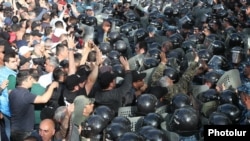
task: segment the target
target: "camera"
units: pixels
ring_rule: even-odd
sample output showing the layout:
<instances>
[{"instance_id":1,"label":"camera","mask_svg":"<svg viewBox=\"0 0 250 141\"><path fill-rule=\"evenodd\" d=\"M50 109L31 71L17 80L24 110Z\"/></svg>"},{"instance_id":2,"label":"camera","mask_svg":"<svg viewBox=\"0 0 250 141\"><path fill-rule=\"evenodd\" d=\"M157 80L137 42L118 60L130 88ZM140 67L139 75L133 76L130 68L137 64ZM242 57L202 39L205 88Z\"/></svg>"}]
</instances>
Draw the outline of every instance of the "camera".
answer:
<instances>
[{"instance_id":1,"label":"camera","mask_svg":"<svg viewBox=\"0 0 250 141\"><path fill-rule=\"evenodd\" d=\"M45 63L45 59L43 58L34 58L32 59L33 63L33 64L43 66Z\"/></svg>"}]
</instances>

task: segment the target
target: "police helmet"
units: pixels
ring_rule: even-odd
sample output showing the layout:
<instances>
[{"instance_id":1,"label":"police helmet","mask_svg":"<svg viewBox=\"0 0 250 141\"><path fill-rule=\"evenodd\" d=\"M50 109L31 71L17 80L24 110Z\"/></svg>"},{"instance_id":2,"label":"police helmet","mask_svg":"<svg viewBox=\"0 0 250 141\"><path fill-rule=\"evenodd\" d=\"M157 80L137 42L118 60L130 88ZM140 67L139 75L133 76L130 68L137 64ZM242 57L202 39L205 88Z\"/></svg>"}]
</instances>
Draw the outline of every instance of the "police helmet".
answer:
<instances>
[{"instance_id":1,"label":"police helmet","mask_svg":"<svg viewBox=\"0 0 250 141\"><path fill-rule=\"evenodd\" d=\"M141 115L145 115L152 112L155 112L158 101L157 97L152 94L146 93L141 95L137 98L137 104L136 102L137 110L138 114Z\"/></svg>"},{"instance_id":2,"label":"police helmet","mask_svg":"<svg viewBox=\"0 0 250 141\"><path fill-rule=\"evenodd\" d=\"M171 112L173 112L177 109L181 108L182 107L188 106L188 105L190 106L191 105L191 101L189 96L187 94L179 93L177 94L175 94L171 100L171 105L170 103L171 108Z\"/></svg>"},{"instance_id":3,"label":"police helmet","mask_svg":"<svg viewBox=\"0 0 250 141\"><path fill-rule=\"evenodd\" d=\"M210 45L208 48L209 51L214 55L224 55L225 53L226 48L224 42L219 40L214 40Z\"/></svg>"},{"instance_id":4,"label":"police helmet","mask_svg":"<svg viewBox=\"0 0 250 141\"><path fill-rule=\"evenodd\" d=\"M124 21L120 19L116 18L112 18L111 21L115 22L115 25L118 27L122 26L124 23Z\"/></svg>"},{"instance_id":5,"label":"police helmet","mask_svg":"<svg viewBox=\"0 0 250 141\"><path fill-rule=\"evenodd\" d=\"M115 112L107 106L103 105L96 107L93 112L93 115L98 115L102 117L105 121L107 124L114 118L115 114Z\"/></svg>"},{"instance_id":6,"label":"police helmet","mask_svg":"<svg viewBox=\"0 0 250 141\"><path fill-rule=\"evenodd\" d=\"M96 17L92 16L87 16L85 20L85 24L89 26L97 26L97 21Z\"/></svg>"},{"instance_id":7,"label":"police helmet","mask_svg":"<svg viewBox=\"0 0 250 141\"><path fill-rule=\"evenodd\" d=\"M161 48L161 44L157 42L153 42L153 43L148 44L148 48L150 49L157 48L155 49L160 49Z\"/></svg>"},{"instance_id":8,"label":"police helmet","mask_svg":"<svg viewBox=\"0 0 250 141\"><path fill-rule=\"evenodd\" d=\"M143 141L143 140L142 136L139 135L135 132L128 132L124 133L124 134L120 136L119 141Z\"/></svg>"},{"instance_id":9,"label":"police helmet","mask_svg":"<svg viewBox=\"0 0 250 141\"><path fill-rule=\"evenodd\" d=\"M138 135L142 136L148 132L150 130L154 129L156 128L150 125L144 125L146 126L142 126L138 129L137 133L138 131Z\"/></svg>"},{"instance_id":10,"label":"police helmet","mask_svg":"<svg viewBox=\"0 0 250 141\"><path fill-rule=\"evenodd\" d=\"M155 129L148 130L148 132L144 132L144 134L142 135L146 141L168 141L167 135L161 130L159 129L153 128Z\"/></svg>"},{"instance_id":11,"label":"police helmet","mask_svg":"<svg viewBox=\"0 0 250 141\"><path fill-rule=\"evenodd\" d=\"M209 125L231 125L232 123L232 122L228 116L223 113L219 112L215 112L217 111L213 112L209 117L208 122Z\"/></svg>"},{"instance_id":12,"label":"police helmet","mask_svg":"<svg viewBox=\"0 0 250 141\"><path fill-rule=\"evenodd\" d=\"M207 12L209 13L204 13L202 17L201 16L201 21L202 23L206 23L211 20L212 16L211 12Z\"/></svg>"},{"instance_id":13,"label":"police helmet","mask_svg":"<svg viewBox=\"0 0 250 141\"><path fill-rule=\"evenodd\" d=\"M212 69L220 69L225 71L228 70L229 67L228 62L228 61L224 56L220 55L213 55L213 56L208 63L208 67Z\"/></svg>"},{"instance_id":14,"label":"police helmet","mask_svg":"<svg viewBox=\"0 0 250 141\"><path fill-rule=\"evenodd\" d=\"M152 13L153 12L159 11L158 7L157 7L153 5L151 5L150 7L149 5L148 12L148 13Z\"/></svg>"},{"instance_id":15,"label":"police helmet","mask_svg":"<svg viewBox=\"0 0 250 141\"><path fill-rule=\"evenodd\" d=\"M158 11L154 11L150 13L149 12L148 18L149 22L153 21L154 20L159 20L157 19L161 18L161 13Z\"/></svg>"},{"instance_id":16,"label":"police helmet","mask_svg":"<svg viewBox=\"0 0 250 141\"><path fill-rule=\"evenodd\" d=\"M196 46L195 42L194 42L190 40L187 40L185 41L181 44L181 48L183 49L185 53L192 51L193 51L194 48L195 50Z\"/></svg>"},{"instance_id":17,"label":"police helmet","mask_svg":"<svg viewBox=\"0 0 250 141\"><path fill-rule=\"evenodd\" d=\"M173 34L178 33L176 32L180 32L179 31L177 26L169 25L165 23L164 25L163 23L163 29L161 29L165 32L171 32Z\"/></svg>"},{"instance_id":18,"label":"police helmet","mask_svg":"<svg viewBox=\"0 0 250 141\"><path fill-rule=\"evenodd\" d=\"M188 136L193 135L193 134L198 132L200 124L200 120L198 112L191 106L186 106L175 110L172 116L171 117L169 122L167 126L170 131L175 132L183 136Z\"/></svg>"},{"instance_id":19,"label":"police helmet","mask_svg":"<svg viewBox=\"0 0 250 141\"><path fill-rule=\"evenodd\" d=\"M143 66L145 70L148 69L155 67L159 64L159 62L156 58L152 57L145 57L143 60Z\"/></svg>"},{"instance_id":20,"label":"police helmet","mask_svg":"<svg viewBox=\"0 0 250 141\"><path fill-rule=\"evenodd\" d=\"M127 46L125 42L126 41L120 40L116 41L113 45L113 49L114 49L121 53L125 53L127 50Z\"/></svg>"},{"instance_id":21,"label":"police helmet","mask_svg":"<svg viewBox=\"0 0 250 141\"><path fill-rule=\"evenodd\" d=\"M160 128L160 125L163 121L163 119L161 115L157 113L148 113L148 114L144 116L146 117L144 117L142 122L142 126L147 126L148 125L152 126L156 128Z\"/></svg>"},{"instance_id":22,"label":"police helmet","mask_svg":"<svg viewBox=\"0 0 250 141\"><path fill-rule=\"evenodd\" d=\"M191 41L195 43L196 44L203 43L203 41L200 42L199 39L200 38L196 35L190 35L190 37L189 35L185 41Z\"/></svg>"},{"instance_id":23,"label":"police helmet","mask_svg":"<svg viewBox=\"0 0 250 141\"><path fill-rule=\"evenodd\" d=\"M153 48L148 50L149 57L152 57L158 60L160 60L160 56L161 50L156 48Z\"/></svg>"},{"instance_id":24,"label":"police helmet","mask_svg":"<svg viewBox=\"0 0 250 141\"><path fill-rule=\"evenodd\" d=\"M111 66L117 65L117 64L120 65L121 63L119 59L112 59L111 62ZM118 71L119 69L120 71L119 67L118 65Z\"/></svg>"},{"instance_id":25,"label":"police helmet","mask_svg":"<svg viewBox=\"0 0 250 141\"><path fill-rule=\"evenodd\" d=\"M231 48L236 46L243 47L244 47L244 42L241 36L237 33L231 33L233 34L229 34L228 41L228 46Z\"/></svg>"},{"instance_id":26,"label":"police helmet","mask_svg":"<svg viewBox=\"0 0 250 141\"><path fill-rule=\"evenodd\" d=\"M221 112L227 115L233 123L237 123L240 119L241 113L240 109L235 105L229 103L225 103L225 104L220 105L217 107L217 111L220 112Z\"/></svg>"},{"instance_id":27,"label":"police helmet","mask_svg":"<svg viewBox=\"0 0 250 141\"><path fill-rule=\"evenodd\" d=\"M103 60L102 65L105 66L111 66L112 63L111 60L107 57Z\"/></svg>"},{"instance_id":28,"label":"police helmet","mask_svg":"<svg viewBox=\"0 0 250 141\"><path fill-rule=\"evenodd\" d=\"M111 60L119 60L120 54L119 52L115 50L111 50L107 55Z\"/></svg>"},{"instance_id":29,"label":"police helmet","mask_svg":"<svg viewBox=\"0 0 250 141\"><path fill-rule=\"evenodd\" d=\"M103 13L108 14L110 16L112 16L114 14L115 10L111 7L104 7L103 9Z\"/></svg>"},{"instance_id":30,"label":"police helmet","mask_svg":"<svg viewBox=\"0 0 250 141\"><path fill-rule=\"evenodd\" d=\"M215 40L219 40L219 36L216 34L208 34L210 35L206 36L203 44L204 44L204 46L208 48L213 41Z\"/></svg>"},{"instance_id":31,"label":"police helmet","mask_svg":"<svg viewBox=\"0 0 250 141\"><path fill-rule=\"evenodd\" d=\"M171 67L166 67L166 68L163 73L164 76L168 76L171 80L173 80L174 83L178 82L179 78L179 72L175 69Z\"/></svg>"},{"instance_id":32,"label":"police helmet","mask_svg":"<svg viewBox=\"0 0 250 141\"><path fill-rule=\"evenodd\" d=\"M83 128L81 134L81 136L88 138L90 138L97 135L103 131L103 130L107 125L107 123L106 123L104 118L99 115L90 115L87 119L87 120L82 123L81 124Z\"/></svg>"},{"instance_id":33,"label":"police helmet","mask_svg":"<svg viewBox=\"0 0 250 141\"><path fill-rule=\"evenodd\" d=\"M226 9L220 9L219 11L218 9L216 16L222 19L228 16L228 10Z\"/></svg>"},{"instance_id":34,"label":"police helmet","mask_svg":"<svg viewBox=\"0 0 250 141\"><path fill-rule=\"evenodd\" d=\"M233 27L237 27L238 23L239 23L238 19L235 15L231 15L227 17L228 19L228 20Z\"/></svg>"},{"instance_id":35,"label":"police helmet","mask_svg":"<svg viewBox=\"0 0 250 141\"><path fill-rule=\"evenodd\" d=\"M120 33L124 34L124 35L128 36L129 34L133 29L133 24L131 23L127 23L123 24L120 28Z\"/></svg>"},{"instance_id":36,"label":"police helmet","mask_svg":"<svg viewBox=\"0 0 250 141\"><path fill-rule=\"evenodd\" d=\"M219 80L221 76L216 70L214 70L206 72L203 78L205 82L209 82L212 83L212 86L216 85L217 81Z\"/></svg>"},{"instance_id":37,"label":"police helmet","mask_svg":"<svg viewBox=\"0 0 250 141\"><path fill-rule=\"evenodd\" d=\"M108 34L108 39L111 44L115 42L116 42L116 41L121 39L121 37L120 33L116 31L113 31Z\"/></svg>"},{"instance_id":38,"label":"police helmet","mask_svg":"<svg viewBox=\"0 0 250 141\"><path fill-rule=\"evenodd\" d=\"M231 49L232 57L231 61L232 59L232 63L238 64L239 63L244 59L244 49L243 48L239 46L236 46Z\"/></svg>"},{"instance_id":39,"label":"police helmet","mask_svg":"<svg viewBox=\"0 0 250 141\"><path fill-rule=\"evenodd\" d=\"M139 28L139 29L135 31L134 36L137 42L139 41L143 41L147 36L147 33L145 29L141 28Z\"/></svg>"},{"instance_id":40,"label":"police helmet","mask_svg":"<svg viewBox=\"0 0 250 141\"><path fill-rule=\"evenodd\" d=\"M217 101L219 98L219 94L216 89L211 89L211 88L199 94L198 99L202 102L204 103L212 101Z\"/></svg>"},{"instance_id":41,"label":"police helmet","mask_svg":"<svg viewBox=\"0 0 250 141\"><path fill-rule=\"evenodd\" d=\"M125 14L126 20L128 22L133 22L138 20L138 18L134 12L127 12L129 13Z\"/></svg>"},{"instance_id":42,"label":"police helmet","mask_svg":"<svg viewBox=\"0 0 250 141\"><path fill-rule=\"evenodd\" d=\"M117 116L113 118L111 122L112 123L117 123L121 124L129 129L131 129L131 122L127 117L123 116Z\"/></svg>"},{"instance_id":43,"label":"police helmet","mask_svg":"<svg viewBox=\"0 0 250 141\"><path fill-rule=\"evenodd\" d=\"M237 88L237 89L239 93L243 92L249 94L250 94L250 83L248 82L241 85L241 86Z\"/></svg>"},{"instance_id":44,"label":"police helmet","mask_svg":"<svg viewBox=\"0 0 250 141\"><path fill-rule=\"evenodd\" d=\"M236 105L238 105L239 99L236 92L232 90L226 89L227 90L223 90L220 94L219 97L219 101L221 105L226 103L230 103Z\"/></svg>"},{"instance_id":45,"label":"police helmet","mask_svg":"<svg viewBox=\"0 0 250 141\"><path fill-rule=\"evenodd\" d=\"M212 57L212 54L206 49L200 49L200 51L199 49L197 53L200 59L206 62L209 62Z\"/></svg>"},{"instance_id":46,"label":"police helmet","mask_svg":"<svg viewBox=\"0 0 250 141\"><path fill-rule=\"evenodd\" d=\"M161 10L163 5L163 1L161 0L155 0L153 4L154 5L160 10Z\"/></svg>"},{"instance_id":47,"label":"police helmet","mask_svg":"<svg viewBox=\"0 0 250 141\"><path fill-rule=\"evenodd\" d=\"M124 77L125 73L125 71L122 64L118 63L113 65L112 64L112 69L115 75L117 76Z\"/></svg>"},{"instance_id":48,"label":"police helmet","mask_svg":"<svg viewBox=\"0 0 250 141\"><path fill-rule=\"evenodd\" d=\"M132 27L133 30L135 31L139 29L140 28L142 28L141 24L137 21L132 21L134 22L131 22L133 26ZM133 34L130 35L134 35L134 31Z\"/></svg>"},{"instance_id":49,"label":"police helmet","mask_svg":"<svg viewBox=\"0 0 250 141\"><path fill-rule=\"evenodd\" d=\"M172 34L169 38L172 44L174 49L177 48L181 47L181 45L183 41L183 37L178 33L173 33L175 34Z\"/></svg>"},{"instance_id":50,"label":"police helmet","mask_svg":"<svg viewBox=\"0 0 250 141\"><path fill-rule=\"evenodd\" d=\"M105 129L106 139L113 140L118 140L120 136L124 134L125 133L130 131L130 129L126 128L127 127L122 124L118 123L110 123Z\"/></svg>"},{"instance_id":51,"label":"police helmet","mask_svg":"<svg viewBox=\"0 0 250 141\"><path fill-rule=\"evenodd\" d=\"M183 61L183 58L185 55L184 49L183 51L181 48L177 48L175 49L174 49L168 52L167 57L168 58L175 58L179 61Z\"/></svg>"},{"instance_id":52,"label":"police helmet","mask_svg":"<svg viewBox=\"0 0 250 141\"><path fill-rule=\"evenodd\" d=\"M176 5L174 5L173 10L173 17L179 17L180 11L180 5L178 4Z\"/></svg>"},{"instance_id":53,"label":"police helmet","mask_svg":"<svg viewBox=\"0 0 250 141\"><path fill-rule=\"evenodd\" d=\"M101 42L99 45L99 48L103 55L107 54L108 53L112 50L110 43L105 42Z\"/></svg>"},{"instance_id":54,"label":"police helmet","mask_svg":"<svg viewBox=\"0 0 250 141\"><path fill-rule=\"evenodd\" d=\"M86 22L86 17L87 19L88 15L84 13L85 14L80 14L78 17L79 21L83 24L87 23Z\"/></svg>"},{"instance_id":55,"label":"police helmet","mask_svg":"<svg viewBox=\"0 0 250 141\"><path fill-rule=\"evenodd\" d=\"M167 7L163 10L165 11L163 12L166 17L168 18L172 18L173 14L173 10L174 11L172 7Z\"/></svg>"},{"instance_id":56,"label":"police helmet","mask_svg":"<svg viewBox=\"0 0 250 141\"><path fill-rule=\"evenodd\" d=\"M147 32L150 33L156 33L157 29L154 25L148 25L147 28Z\"/></svg>"},{"instance_id":57,"label":"police helmet","mask_svg":"<svg viewBox=\"0 0 250 141\"><path fill-rule=\"evenodd\" d=\"M154 28L155 26L157 30L161 30L162 28L162 23L160 21L156 20L152 20L152 22L151 20L149 24L154 26Z\"/></svg>"},{"instance_id":58,"label":"police helmet","mask_svg":"<svg viewBox=\"0 0 250 141\"><path fill-rule=\"evenodd\" d=\"M166 65L166 66L171 67L177 70L177 71L181 71L180 70L181 61L179 59L172 57L170 59L169 57ZM183 62L184 64L184 61Z\"/></svg>"}]
</instances>

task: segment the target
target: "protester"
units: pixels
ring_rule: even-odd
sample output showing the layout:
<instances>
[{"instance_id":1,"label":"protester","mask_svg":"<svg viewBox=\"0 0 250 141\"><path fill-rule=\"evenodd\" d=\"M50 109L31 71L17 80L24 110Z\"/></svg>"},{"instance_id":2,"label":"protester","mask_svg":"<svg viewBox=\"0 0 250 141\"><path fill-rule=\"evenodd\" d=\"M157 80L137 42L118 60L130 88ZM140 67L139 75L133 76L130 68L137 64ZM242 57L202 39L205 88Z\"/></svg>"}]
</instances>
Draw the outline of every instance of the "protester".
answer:
<instances>
[{"instance_id":1,"label":"protester","mask_svg":"<svg viewBox=\"0 0 250 141\"><path fill-rule=\"evenodd\" d=\"M34 128L35 121L34 120L34 105L32 104L46 103L50 98L52 94L54 89L58 87L58 83L56 82L51 83L51 84L44 94L40 96L38 95L31 94L29 90L32 86L34 81L31 74L30 74L29 70L23 70L17 73L17 86L9 95L9 101L11 112L11 140L15 141L18 140L23 139L28 136L33 132ZM22 100L19 99L22 98Z\"/></svg>"},{"instance_id":2,"label":"protester","mask_svg":"<svg viewBox=\"0 0 250 141\"><path fill-rule=\"evenodd\" d=\"M166 1L162 0L149 1L125 0L97 1L91 0L87 1L57 0L42 1L30 0L20 0L18 1L7 1L0 3L0 66L1 102L0 110L3 116L1 127L2 131L2 140L10 140L10 131L17 133L21 130L27 132L27 140L32 138L31 132L34 128L33 116L34 112L32 104L37 103L47 103L40 108L44 109L54 107L53 112L44 112L41 117L36 114L36 126L45 117L53 118L60 107L65 106L62 110L64 114L58 123L62 124L55 131L55 139L66 140L71 137L70 131L72 126L70 119L77 113L80 117L83 107L72 110L65 107L74 104L78 97L95 98L95 105L100 106L104 105L116 111L116 115L122 115L121 108L129 109L134 112L138 96L147 93L153 93L160 101L155 108L163 107L163 109L154 109L155 112L165 116L164 106L168 107L174 96L179 93L186 94L190 98L194 108L200 114L204 114L204 110L210 108L207 104L200 103L198 95L206 90L201 88L209 88L219 92L226 90L232 90L242 99L237 105L242 113L239 124L249 124L247 87L237 89L239 85L246 86L249 80L248 72L249 66L250 0L233 1L225 0L195 0L191 1L175 0ZM8 101L24 90L20 90L20 79L16 77L16 73L20 74L27 69L34 73L27 76L37 81L26 79L22 81L25 86L25 94L29 97L26 104L29 112L16 113L21 106L13 107L13 104L20 104L20 96L18 102ZM203 134L186 138L179 131L171 130L170 140L174 141L179 139L188 140L197 140L203 138ZM36 103L36 98L43 97L42 93L51 89L55 84L57 80L60 84L47 99ZM151 130L162 140L163 129ZM20 125L15 123L10 127L9 121L15 121L18 116L24 121L17 120ZM223 83L226 74L229 79L230 87ZM90 111L87 116L77 122L78 126L90 116ZM240 76L235 76L231 72L239 71ZM145 141L150 137L140 134ZM25 129L21 128L21 123L27 124ZM81 131L76 131L77 135L73 137L79 137ZM241 81L231 81L232 77ZM181 122L181 127L185 127L184 122ZM132 117L134 123L136 117ZM102 138L98 133L98 139ZM75 125L75 129L80 129ZM218 108L214 105L213 109ZM236 101L240 101L238 97Z\"/></svg>"}]
</instances>

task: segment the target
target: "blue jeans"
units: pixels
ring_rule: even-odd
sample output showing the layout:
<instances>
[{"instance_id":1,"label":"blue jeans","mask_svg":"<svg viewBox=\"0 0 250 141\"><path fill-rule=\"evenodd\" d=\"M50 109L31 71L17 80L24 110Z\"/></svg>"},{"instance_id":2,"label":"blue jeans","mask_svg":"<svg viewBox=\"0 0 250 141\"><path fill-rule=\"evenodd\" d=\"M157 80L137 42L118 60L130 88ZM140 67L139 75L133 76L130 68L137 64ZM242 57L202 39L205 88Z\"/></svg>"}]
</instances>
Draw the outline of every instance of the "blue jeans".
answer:
<instances>
[{"instance_id":1,"label":"blue jeans","mask_svg":"<svg viewBox=\"0 0 250 141\"><path fill-rule=\"evenodd\" d=\"M10 117L7 116L3 114L4 120L5 132L8 139L10 141L10 127L11 129L10 124Z\"/></svg>"}]
</instances>

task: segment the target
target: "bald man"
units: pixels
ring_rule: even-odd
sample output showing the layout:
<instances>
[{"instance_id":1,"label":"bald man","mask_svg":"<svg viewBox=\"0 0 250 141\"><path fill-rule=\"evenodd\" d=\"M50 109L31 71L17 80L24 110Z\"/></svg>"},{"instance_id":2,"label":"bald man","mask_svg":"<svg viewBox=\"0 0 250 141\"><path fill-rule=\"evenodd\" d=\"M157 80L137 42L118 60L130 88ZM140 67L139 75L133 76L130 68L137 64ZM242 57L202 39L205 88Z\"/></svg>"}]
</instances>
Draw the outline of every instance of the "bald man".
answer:
<instances>
[{"instance_id":1,"label":"bald man","mask_svg":"<svg viewBox=\"0 0 250 141\"><path fill-rule=\"evenodd\" d=\"M53 120L51 119L45 119L43 120L42 120L39 126L39 135L41 136L42 140L43 141L53 141L54 136L55 132L55 124Z\"/></svg>"}]
</instances>

